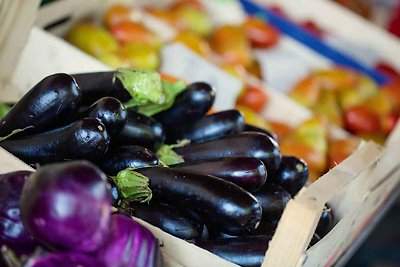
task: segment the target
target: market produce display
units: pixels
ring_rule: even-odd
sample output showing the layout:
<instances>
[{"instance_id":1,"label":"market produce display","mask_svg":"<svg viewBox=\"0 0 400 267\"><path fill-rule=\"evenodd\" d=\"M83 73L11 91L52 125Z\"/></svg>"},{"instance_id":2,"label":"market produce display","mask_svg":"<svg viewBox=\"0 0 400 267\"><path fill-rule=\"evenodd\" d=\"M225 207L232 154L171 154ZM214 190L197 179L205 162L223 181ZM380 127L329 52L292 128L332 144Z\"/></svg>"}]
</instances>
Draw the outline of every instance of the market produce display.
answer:
<instances>
[{"instance_id":1,"label":"market produce display","mask_svg":"<svg viewBox=\"0 0 400 267\"><path fill-rule=\"evenodd\" d=\"M5 190L0 199L0 244L12 249L17 245L16 255L31 255L26 266L51 266L55 264L77 264L84 266L160 266L161 258L157 242L149 231L124 214L136 216L171 234L207 249L226 259L244 266L259 266L287 202L305 185L309 174L307 164L297 157L283 155L273 133L248 125L240 111L234 110L209 113L216 93L208 83L186 84L180 80L168 81L156 72L130 69L119 69L108 73L56 74L46 77L29 91L1 120L6 126L0 130L5 135L0 145L35 168L36 173L20 172L2 175L0 190ZM324 215L313 243L327 233L334 223L330 215ZM7 226L10 221L17 222L19 231L9 232ZM56 111L73 107L67 116ZM112 87L101 88L95 77ZM22 105L37 102L36 109ZM121 213L111 214L111 204ZM10 208L19 211L10 217ZM47 100L47 109L39 104ZM100 92L95 99L94 88ZM20 120L14 119L18 111ZM8 261L10 256L6 254L4 258Z\"/></svg>"}]
</instances>

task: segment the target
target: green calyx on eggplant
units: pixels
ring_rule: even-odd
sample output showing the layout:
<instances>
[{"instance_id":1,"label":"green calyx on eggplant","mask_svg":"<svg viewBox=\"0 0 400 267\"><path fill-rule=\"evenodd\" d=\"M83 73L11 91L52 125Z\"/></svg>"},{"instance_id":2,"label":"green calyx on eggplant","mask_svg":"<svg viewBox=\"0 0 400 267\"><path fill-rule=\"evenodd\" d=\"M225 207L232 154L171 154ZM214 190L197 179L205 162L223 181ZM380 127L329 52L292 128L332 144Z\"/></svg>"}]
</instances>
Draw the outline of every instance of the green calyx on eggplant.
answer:
<instances>
[{"instance_id":1,"label":"green calyx on eggplant","mask_svg":"<svg viewBox=\"0 0 400 267\"><path fill-rule=\"evenodd\" d=\"M80 102L80 91L74 78L68 74L58 73L46 77L37 84L24 95L19 102L14 105L0 121L0 136L6 136L19 129L27 129L17 134L22 136L34 133L38 133L49 130L55 127L69 123L75 117L70 114L75 114L78 110Z\"/></svg>"},{"instance_id":2,"label":"green calyx on eggplant","mask_svg":"<svg viewBox=\"0 0 400 267\"><path fill-rule=\"evenodd\" d=\"M28 164L42 164L56 162L73 159L80 159L95 160L104 156L108 149L110 141L110 138L104 126L99 120L92 118L84 118L66 126L46 132L24 137L14 140L7 140L0 142L0 146L16 156Z\"/></svg>"},{"instance_id":3,"label":"green calyx on eggplant","mask_svg":"<svg viewBox=\"0 0 400 267\"><path fill-rule=\"evenodd\" d=\"M114 136L120 132L124 127L126 123L127 119L127 112L125 108L121 102L117 99L112 97L105 97L100 99L93 104L89 107L79 112L78 117L82 118L87 117L94 118L99 120L103 123L106 128L108 133L112 136Z\"/></svg>"}]
</instances>

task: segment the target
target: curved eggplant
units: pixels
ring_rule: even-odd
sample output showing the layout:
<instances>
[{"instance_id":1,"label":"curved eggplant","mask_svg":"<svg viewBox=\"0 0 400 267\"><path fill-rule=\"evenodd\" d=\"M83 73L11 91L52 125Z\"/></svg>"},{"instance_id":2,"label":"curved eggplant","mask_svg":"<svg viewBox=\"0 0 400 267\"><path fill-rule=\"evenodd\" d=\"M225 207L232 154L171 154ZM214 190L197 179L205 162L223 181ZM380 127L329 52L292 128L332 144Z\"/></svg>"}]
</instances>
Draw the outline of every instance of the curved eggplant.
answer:
<instances>
[{"instance_id":1,"label":"curved eggplant","mask_svg":"<svg viewBox=\"0 0 400 267\"><path fill-rule=\"evenodd\" d=\"M74 119L75 115L78 110L80 101L80 91L73 77L67 74L59 73L46 77L37 84L16 103L6 115L0 120L0 136L4 136L8 135L13 131L17 129L23 129L30 127L17 135L21 136L48 130L60 125L64 125L70 122Z\"/></svg>"},{"instance_id":2,"label":"curved eggplant","mask_svg":"<svg viewBox=\"0 0 400 267\"><path fill-rule=\"evenodd\" d=\"M130 193L134 196L144 192L143 185L140 186L136 192L127 185L120 183L127 179L133 184L133 179L147 177L153 196L153 201L158 201L176 207L183 209L191 209L209 222L228 234L240 235L255 229L261 219L261 207L257 200L248 192L234 184L216 177L180 170L162 167L149 167L134 171L127 170L118 174L115 181L121 190L127 190L122 192L129 200L129 196L125 193ZM131 175L131 179L127 178Z\"/></svg>"},{"instance_id":3,"label":"curved eggplant","mask_svg":"<svg viewBox=\"0 0 400 267\"><path fill-rule=\"evenodd\" d=\"M134 169L159 165L158 157L148 149L143 147L137 146L121 146L119 147L111 147L104 157L99 161L97 161L98 166L107 174L113 176L122 170L129 168L133 168Z\"/></svg>"},{"instance_id":4,"label":"curved eggplant","mask_svg":"<svg viewBox=\"0 0 400 267\"><path fill-rule=\"evenodd\" d=\"M103 156L106 152L108 148L110 140L109 136L105 129L104 125L96 119L90 118L85 118L69 125L50 131L14 140L7 140L0 142L0 146L24 161L29 164L46 163L57 162L72 159L82 159L95 160Z\"/></svg>"},{"instance_id":5,"label":"curved eggplant","mask_svg":"<svg viewBox=\"0 0 400 267\"><path fill-rule=\"evenodd\" d=\"M127 120L127 112L125 108L121 102L117 99L112 97L105 97L100 99L86 109L80 112L78 116L81 118L88 117L94 118L99 120L103 123L106 128L108 133L113 136L121 131L124 127Z\"/></svg>"},{"instance_id":6,"label":"curved eggplant","mask_svg":"<svg viewBox=\"0 0 400 267\"><path fill-rule=\"evenodd\" d=\"M132 202L129 204L131 215L139 218L157 227L170 234L182 239L188 240L192 240L200 238L203 229L202 225L196 222L187 215L178 209L168 205L164 204L151 202L150 204L140 204Z\"/></svg>"},{"instance_id":7,"label":"curved eggplant","mask_svg":"<svg viewBox=\"0 0 400 267\"><path fill-rule=\"evenodd\" d=\"M263 220L267 220L269 222L277 222L281 216L287 203L291 198L290 194L284 190L281 186L269 183L267 183L259 190L253 193L256 199L258 200L262 207L263 216Z\"/></svg>"},{"instance_id":8,"label":"curved eggplant","mask_svg":"<svg viewBox=\"0 0 400 267\"><path fill-rule=\"evenodd\" d=\"M191 141L191 143L197 143L216 139L227 135L239 133L244 130L245 123L244 118L240 112L236 110L228 110L208 115L203 117L193 123L185 124L180 127L176 127L172 126L168 128L168 139L169 143L175 143L179 140L187 139Z\"/></svg>"},{"instance_id":9,"label":"curved eggplant","mask_svg":"<svg viewBox=\"0 0 400 267\"><path fill-rule=\"evenodd\" d=\"M75 74L72 75L75 79L80 89L82 96L82 104L87 106L92 104L101 98L106 97L113 97L123 102L128 101L131 97L127 90L123 86L120 80L115 78L115 71L109 71L107 72L98 72Z\"/></svg>"},{"instance_id":10,"label":"curved eggplant","mask_svg":"<svg viewBox=\"0 0 400 267\"><path fill-rule=\"evenodd\" d=\"M129 110L127 112L128 114L126 123L122 130L112 140L113 144L122 145L138 145L154 150L158 148L165 140L165 132L162 125L154 119L133 111Z\"/></svg>"},{"instance_id":11,"label":"curved eggplant","mask_svg":"<svg viewBox=\"0 0 400 267\"><path fill-rule=\"evenodd\" d=\"M217 255L227 260L244 267L259 267L262 263L265 256L265 252L267 251L269 242L273 236L264 235L260 235L256 236L235 237L223 239L213 240L208 240L204 241L196 242L196 245Z\"/></svg>"},{"instance_id":12,"label":"curved eggplant","mask_svg":"<svg viewBox=\"0 0 400 267\"><path fill-rule=\"evenodd\" d=\"M263 186L267 179L267 171L265 165L259 159L251 157L227 157L225 158L220 158L207 160L186 162L170 166L171 167L177 169L181 169L201 173L218 177L231 182L251 192L256 190Z\"/></svg>"},{"instance_id":13,"label":"curved eggplant","mask_svg":"<svg viewBox=\"0 0 400 267\"><path fill-rule=\"evenodd\" d=\"M174 150L177 154L182 156L185 161L194 161L212 159L233 156L248 156L258 158L265 164L268 173L271 173L278 169L281 161L281 153L278 144L271 138L264 134L251 132L236 134L224 137L219 139L196 144L191 144L181 147L174 148Z\"/></svg>"},{"instance_id":14,"label":"curved eggplant","mask_svg":"<svg viewBox=\"0 0 400 267\"><path fill-rule=\"evenodd\" d=\"M194 121L202 117L210 109L214 102L215 96L215 92L212 87L208 84L203 82L197 82L188 85L186 89L176 97L175 101L172 107L155 115L154 118L165 126L172 126L181 125L190 121Z\"/></svg>"}]
</instances>

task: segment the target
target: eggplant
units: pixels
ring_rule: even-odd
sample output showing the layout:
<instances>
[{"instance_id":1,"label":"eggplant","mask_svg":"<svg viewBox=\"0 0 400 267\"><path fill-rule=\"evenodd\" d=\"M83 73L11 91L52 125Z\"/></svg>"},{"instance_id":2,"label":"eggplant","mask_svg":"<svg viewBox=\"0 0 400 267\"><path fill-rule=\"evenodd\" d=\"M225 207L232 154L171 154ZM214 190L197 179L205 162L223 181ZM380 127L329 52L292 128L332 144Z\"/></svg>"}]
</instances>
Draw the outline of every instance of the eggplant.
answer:
<instances>
[{"instance_id":1,"label":"eggplant","mask_svg":"<svg viewBox=\"0 0 400 267\"><path fill-rule=\"evenodd\" d=\"M291 198L290 194L284 190L281 186L270 183L266 183L260 190L252 193L262 206L263 220L267 220L268 222L277 223L281 216L287 203L288 203Z\"/></svg>"},{"instance_id":2,"label":"eggplant","mask_svg":"<svg viewBox=\"0 0 400 267\"><path fill-rule=\"evenodd\" d=\"M96 258L103 262L106 267L162 267L162 257L157 240L150 231L131 218L121 214L113 214L111 221L111 235L101 248L95 253Z\"/></svg>"},{"instance_id":3,"label":"eggplant","mask_svg":"<svg viewBox=\"0 0 400 267\"><path fill-rule=\"evenodd\" d=\"M128 101L131 97L127 90L124 87L120 80L115 78L116 72L114 71L110 71L106 72L98 72L86 73L74 74L72 75L75 79L80 89L82 96L82 105L90 105L100 99L104 97L113 97L123 102Z\"/></svg>"},{"instance_id":4,"label":"eggplant","mask_svg":"<svg viewBox=\"0 0 400 267\"><path fill-rule=\"evenodd\" d=\"M244 118L240 112L236 110L228 110L224 111L205 116L192 123L187 123L179 127L176 127L173 125L167 129L168 135L168 143L175 143L179 140L187 139L191 141L191 143L197 143L217 139L223 136L239 133L244 130L245 123Z\"/></svg>"},{"instance_id":5,"label":"eggplant","mask_svg":"<svg viewBox=\"0 0 400 267\"><path fill-rule=\"evenodd\" d=\"M72 252L54 252L42 256L30 259L24 267L55 267L53 266L62 267L70 267L74 266L85 267L94 267L92 266L101 267L107 267L101 262L95 258L91 256L82 253Z\"/></svg>"},{"instance_id":6,"label":"eggplant","mask_svg":"<svg viewBox=\"0 0 400 267\"><path fill-rule=\"evenodd\" d=\"M107 174L113 176L122 170L129 168L134 169L159 165L158 157L148 149L143 147L137 146L122 146L118 147L111 147L104 157L99 161L97 161L98 166Z\"/></svg>"},{"instance_id":7,"label":"eggplant","mask_svg":"<svg viewBox=\"0 0 400 267\"><path fill-rule=\"evenodd\" d=\"M268 173L271 173L278 169L281 161L281 153L278 144L271 138L264 134L251 132L246 132L238 134L230 135L219 139L196 144L191 144L181 147L175 147L173 150L179 155L183 157L184 161L191 161L206 160L234 156L248 156L258 158L265 164Z\"/></svg>"},{"instance_id":8,"label":"eggplant","mask_svg":"<svg viewBox=\"0 0 400 267\"><path fill-rule=\"evenodd\" d=\"M253 125L247 124L246 123L244 130L244 131L249 132L255 132L262 133L267 135L273 139L278 143L279 143L279 139L277 135L276 134L272 132L258 127Z\"/></svg>"},{"instance_id":9,"label":"eggplant","mask_svg":"<svg viewBox=\"0 0 400 267\"><path fill-rule=\"evenodd\" d=\"M219 178L187 171L161 167L150 167L133 171L128 169L119 173L116 178L116 183L122 191L122 194L129 199L129 193L134 196L148 193L143 186L144 182L138 182L141 180L148 180L150 188L152 192L153 201L165 203L183 210L190 209L199 214L199 216L205 219L212 225L229 234L240 235L255 229L261 219L261 207L257 200L249 193L240 187L232 183ZM136 188L129 186L131 184L141 184Z\"/></svg>"},{"instance_id":10,"label":"eggplant","mask_svg":"<svg viewBox=\"0 0 400 267\"><path fill-rule=\"evenodd\" d=\"M50 131L13 140L7 140L0 142L0 146L17 157L29 164L41 164L55 162L72 159L85 159L94 160L104 156L109 147L110 138L103 124L96 119L90 118L85 118L69 125L56 129Z\"/></svg>"},{"instance_id":11,"label":"eggplant","mask_svg":"<svg viewBox=\"0 0 400 267\"><path fill-rule=\"evenodd\" d=\"M255 236L235 237L223 239L213 240L208 240L204 241L196 242L196 245L210 252L215 254L224 259L244 267L257 267L261 266L265 256L265 252L267 251L269 242L273 236L264 235Z\"/></svg>"},{"instance_id":12,"label":"eggplant","mask_svg":"<svg viewBox=\"0 0 400 267\"><path fill-rule=\"evenodd\" d=\"M98 249L108 239L111 219L111 195L106 176L96 166L84 161L75 161L66 163L50 164L38 169L26 182L21 195L20 206L22 219L27 229L39 243L53 250L87 252L92 252Z\"/></svg>"},{"instance_id":13,"label":"eggplant","mask_svg":"<svg viewBox=\"0 0 400 267\"><path fill-rule=\"evenodd\" d=\"M185 170L201 173L218 177L227 180L251 192L256 190L263 186L267 179L267 171L265 165L259 159L251 157L228 157L224 158L220 158L207 160L186 162L170 166L173 168Z\"/></svg>"},{"instance_id":14,"label":"eggplant","mask_svg":"<svg viewBox=\"0 0 400 267\"><path fill-rule=\"evenodd\" d=\"M182 239L189 240L199 239L203 231L204 226L199 223L195 221L189 216L183 212L171 206L165 204L152 202L149 204L140 204L132 202L129 205L129 211L131 211L131 215L139 218L153 225L174 236Z\"/></svg>"},{"instance_id":15,"label":"eggplant","mask_svg":"<svg viewBox=\"0 0 400 267\"><path fill-rule=\"evenodd\" d=\"M162 124L158 122L154 119L133 111L129 110L127 112L127 120L125 125L121 131L113 138L112 143L118 145L139 145L147 148L152 150L156 150L163 143L165 139L165 132Z\"/></svg>"},{"instance_id":16,"label":"eggplant","mask_svg":"<svg viewBox=\"0 0 400 267\"><path fill-rule=\"evenodd\" d=\"M189 121L194 121L200 118L205 115L207 111L211 108L214 102L215 98L215 92L212 87L208 84L203 82L196 82L188 85L186 89L177 96L174 103L170 108L155 115L154 118L165 126L173 126L185 124Z\"/></svg>"},{"instance_id":17,"label":"eggplant","mask_svg":"<svg viewBox=\"0 0 400 267\"><path fill-rule=\"evenodd\" d=\"M326 207L323 211L317 226L315 233L319 235L318 236L322 238L333 228L334 222L334 215L331 208L330 207Z\"/></svg>"},{"instance_id":18,"label":"eggplant","mask_svg":"<svg viewBox=\"0 0 400 267\"><path fill-rule=\"evenodd\" d=\"M309 248L313 246L321 240L321 238L317 235L319 234L314 233L312 238L308 247Z\"/></svg>"},{"instance_id":19,"label":"eggplant","mask_svg":"<svg viewBox=\"0 0 400 267\"><path fill-rule=\"evenodd\" d=\"M108 133L112 136L114 136L121 131L124 127L127 120L127 112L125 108L121 102L117 99L112 97L105 97L100 99L90 106L79 113L79 118L89 117L94 118L99 120L103 123L106 128Z\"/></svg>"},{"instance_id":20,"label":"eggplant","mask_svg":"<svg viewBox=\"0 0 400 267\"><path fill-rule=\"evenodd\" d=\"M284 155L282 158L281 163L278 170L269 176L272 182L281 186L293 197L296 195L305 184L309 176L309 172L307 164L305 161L294 156L290 156Z\"/></svg>"},{"instance_id":21,"label":"eggplant","mask_svg":"<svg viewBox=\"0 0 400 267\"><path fill-rule=\"evenodd\" d=\"M26 129L17 135L20 136L36 133L51 129L57 126L64 125L72 121L79 107L80 99L80 91L73 77L67 74L61 73L48 76L42 80L26 93L11 109L0 121L0 136L6 136L10 134L15 130L20 129Z\"/></svg>"},{"instance_id":22,"label":"eggplant","mask_svg":"<svg viewBox=\"0 0 400 267\"><path fill-rule=\"evenodd\" d=\"M3 244L19 254L30 254L38 245L31 235L26 231L21 218L19 204L21 192L25 182L32 173L28 171L19 171L0 175L0 249L2 244Z\"/></svg>"}]
</instances>

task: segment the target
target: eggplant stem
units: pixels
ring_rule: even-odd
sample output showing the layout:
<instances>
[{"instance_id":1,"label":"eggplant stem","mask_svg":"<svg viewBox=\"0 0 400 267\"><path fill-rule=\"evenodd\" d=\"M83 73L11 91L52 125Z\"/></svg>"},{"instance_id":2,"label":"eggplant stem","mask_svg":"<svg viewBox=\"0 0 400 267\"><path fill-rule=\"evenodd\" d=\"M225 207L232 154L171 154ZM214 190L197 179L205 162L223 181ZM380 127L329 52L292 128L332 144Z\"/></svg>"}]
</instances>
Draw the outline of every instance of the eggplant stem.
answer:
<instances>
[{"instance_id":1,"label":"eggplant stem","mask_svg":"<svg viewBox=\"0 0 400 267\"><path fill-rule=\"evenodd\" d=\"M149 186L149 181L148 177L147 177L142 174L137 172L130 168L118 172L117 176L113 177L113 178L123 197L125 199L128 201L148 202L152 199L152 192Z\"/></svg>"}]
</instances>

